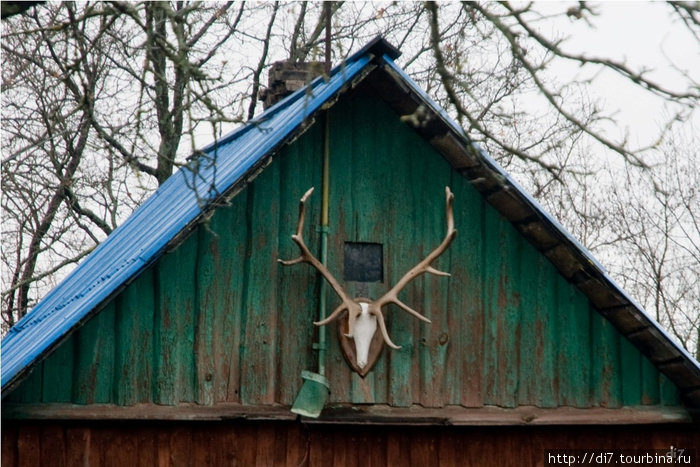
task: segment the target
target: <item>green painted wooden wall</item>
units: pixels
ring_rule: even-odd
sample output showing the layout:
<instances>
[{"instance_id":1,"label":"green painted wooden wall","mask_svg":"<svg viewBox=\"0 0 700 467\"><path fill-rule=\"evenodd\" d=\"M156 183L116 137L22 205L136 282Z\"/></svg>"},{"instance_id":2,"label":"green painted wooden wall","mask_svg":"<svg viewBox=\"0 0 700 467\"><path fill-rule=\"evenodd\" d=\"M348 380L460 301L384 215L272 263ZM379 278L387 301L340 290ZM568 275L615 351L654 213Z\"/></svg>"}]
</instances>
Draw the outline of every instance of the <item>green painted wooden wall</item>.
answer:
<instances>
[{"instance_id":1,"label":"green painted wooden wall","mask_svg":"<svg viewBox=\"0 0 700 467\"><path fill-rule=\"evenodd\" d=\"M430 326L391 306L386 313L390 336L403 348L395 351L386 348L372 372L364 380L351 372L340 353L334 326L328 331L329 348L326 366L332 389L331 402L380 403L400 407L418 404L428 407L455 405L614 407L634 405L678 404L677 388L590 306L585 296L559 276L554 267L519 235L440 155L391 111L382 101L355 93L340 100L331 110L331 198L329 268L341 280L344 241L378 242L384 245L384 282L369 284L369 295L377 298L440 242L445 232L444 187L449 185L455 193L455 215L458 237L436 266L453 274L450 278L422 276L403 291L401 299L433 320ZM162 257L55 351L8 398L15 401L134 404L151 402L168 405L187 401L208 405L226 401L247 404L291 404L301 384L300 370L316 370L315 330L311 322L317 318L319 278L309 266L281 267L275 260L299 254L290 237L296 226L298 199L310 186L320 187L323 125L318 123L276 155L273 162L226 206L220 207L207 223L199 225L184 243ZM309 201L305 237L309 245L319 245L320 189ZM333 309L339 301L330 293L329 309ZM356 292L356 284L345 283L351 294Z\"/></svg>"}]
</instances>

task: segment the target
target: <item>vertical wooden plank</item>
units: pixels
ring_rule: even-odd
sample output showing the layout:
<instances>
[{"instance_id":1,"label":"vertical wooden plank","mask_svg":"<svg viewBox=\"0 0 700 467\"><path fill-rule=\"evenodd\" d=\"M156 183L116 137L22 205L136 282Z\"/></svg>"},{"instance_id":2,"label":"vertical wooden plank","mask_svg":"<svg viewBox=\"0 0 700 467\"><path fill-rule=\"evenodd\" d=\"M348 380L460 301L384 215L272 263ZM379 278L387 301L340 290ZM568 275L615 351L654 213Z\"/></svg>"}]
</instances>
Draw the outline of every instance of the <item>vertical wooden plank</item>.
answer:
<instances>
[{"instance_id":1,"label":"vertical wooden plank","mask_svg":"<svg viewBox=\"0 0 700 467\"><path fill-rule=\"evenodd\" d=\"M114 337L115 327L115 304L113 300L88 321L74 336L76 341L73 377L73 401L82 404L113 402L114 366L115 341Z\"/></svg>"},{"instance_id":2,"label":"vertical wooden plank","mask_svg":"<svg viewBox=\"0 0 700 467\"><path fill-rule=\"evenodd\" d=\"M222 278L215 276L216 266L219 256L220 236L212 228L211 218L208 222L199 225L196 232L197 240L197 256L195 270L196 281L195 300L195 306L198 311L198 318L196 324L194 345L197 388L196 402L203 405L212 405L216 398L214 381L216 369L215 355L220 350L214 348L214 335L219 324L214 321L215 317L216 299L223 292L218 286Z\"/></svg>"},{"instance_id":3,"label":"vertical wooden plank","mask_svg":"<svg viewBox=\"0 0 700 467\"><path fill-rule=\"evenodd\" d=\"M356 241L357 219L353 193L355 188L354 181L357 177L355 160L358 154L355 150L355 133L352 101L341 101L331 109L330 126L331 140L330 157L330 201L328 251L328 268L339 281L343 279L343 254L345 241ZM337 336L337 326L333 324L326 327L327 350L326 357L327 375L332 389L330 398L331 402L351 401L353 392L352 372L345 362ZM331 311L341 302L332 291L328 290L327 311ZM348 293L355 296L354 285L341 281ZM380 361L387 357L385 353L380 359L379 365L386 364Z\"/></svg>"},{"instance_id":4,"label":"vertical wooden plank","mask_svg":"<svg viewBox=\"0 0 700 467\"><path fill-rule=\"evenodd\" d=\"M106 426L87 425L85 429L89 430L88 444L85 449L89 462L89 466L102 466L107 465L108 462L105 456L106 447L112 442L111 433L111 429Z\"/></svg>"},{"instance_id":5,"label":"vertical wooden plank","mask_svg":"<svg viewBox=\"0 0 700 467\"><path fill-rule=\"evenodd\" d=\"M383 124L386 119L386 108L365 98L352 99L351 120L348 124L352 131L352 141L350 146L342 148L346 153L344 159L352 164L352 178L346 178L342 184L335 183L335 190L343 190L344 185L350 188L349 193L352 197L352 210L348 211L351 215L352 230L343 232L341 240L348 241L369 242L382 244L385 266L383 281L363 284L368 292L355 293L355 295L369 295L372 299L381 296L391 285L391 272L386 263L391 252L391 247L401 247L394 230L401 221L380 222L375 213L382 213L386 219L396 220L404 208L405 196L401 186L395 186L392 177L399 169L393 168L393 160L386 156L386 148L394 137L390 128L386 128ZM370 403L383 401L387 390L386 369L386 359L380 358L370 375L362 379L353 374L351 390L351 400L357 403ZM388 332L393 339L397 339L393 325L397 319L404 318L395 314L404 314L396 308L388 307L384 311ZM401 144L392 146L397 153L403 153ZM338 256L340 260L339 271L343 268L340 250ZM386 347L383 352L387 355L392 350Z\"/></svg>"},{"instance_id":6,"label":"vertical wooden plank","mask_svg":"<svg viewBox=\"0 0 700 467\"><path fill-rule=\"evenodd\" d=\"M192 466L204 466L224 465L214 463L213 446L219 439L220 430L216 429L216 427L210 424L202 426L192 426Z\"/></svg>"},{"instance_id":7,"label":"vertical wooden plank","mask_svg":"<svg viewBox=\"0 0 700 467\"><path fill-rule=\"evenodd\" d=\"M40 455L41 461L38 465L48 465L60 467L64 466L68 467L66 456L66 452L65 433L63 427L60 423L51 423L40 426Z\"/></svg>"},{"instance_id":8,"label":"vertical wooden plank","mask_svg":"<svg viewBox=\"0 0 700 467\"><path fill-rule=\"evenodd\" d=\"M91 464L90 459L91 429L84 426L68 426L65 431L65 437L67 453L66 460L68 466L82 466L95 465L95 463Z\"/></svg>"},{"instance_id":9,"label":"vertical wooden plank","mask_svg":"<svg viewBox=\"0 0 700 467\"><path fill-rule=\"evenodd\" d=\"M237 438L238 442L235 447L236 453L237 464L243 466L249 466L256 465L257 442L258 444L257 434L254 425L245 424L241 428L236 430Z\"/></svg>"},{"instance_id":10,"label":"vertical wooden plank","mask_svg":"<svg viewBox=\"0 0 700 467\"><path fill-rule=\"evenodd\" d=\"M641 360L642 356L638 349L632 345L632 343L620 335L620 361L621 397L621 402L623 406L630 406L642 404L642 364Z\"/></svg>"},{"instance_id":11,"label":"vertical wooden plank","mask_svg":"<svg viewBox=\"0 0 700 467\"><path fill-rule=\"evenodd\" d=\"M387 465L412 465L410 457L411 448L410 437L402 430L392 430L387 433L387 458L388 462Z\"/></svg>"},{"instance_id":12,"label":"vertical wooden plank","mask_svg":"<svg viewBox=\"0 0 700 467\"><path fill-rule=\"evenodd\" d=\"M540 260L541 267L536 272L538 287L538 301L540 305L535 324L537 340L536 354L538 363L537 371L533 372L529 377L535 377L535 386L537 394L537 405L543 407L556 407L559 403L559 384L557 376L557 357L556 359L558 328L560 319L557 306L556 290L555 286L558 275L557 271L545 260Z\"/></svg>"},{"instance_id":13,"label":"vertical wooden plank","mask_svg":"<svg viewBox=\"0 0 700 467\"><path fill-rule=\"evenodd\" d=\"M386 109L377 103L364 98L353 100L351 125L353 129L351 151L346 158L352 162L353 177L346 182L351 185L353 230L345 232L345 240L382 244L384 271L382 282L356 283L357 287L363 286L368 292L355 291L355 295L369 295L372 299L381 296L391 286L400 272L392 267L395 263L391 260L394 251L405 251L404 239L396 235L396 228L402 230L401 213L410 206L411 197L406 197L405 188L394 183L394 175L403 170L394 166L394 162L401 159L387 157L386 148L391 147L399 154L405 153L400 141L393 145L395 134L382 124L386 119ZM381 357L371 374L363 380L353 374L352 400L362 403L380 402L386 400L387 386L387 359ZM389 334L395 342L400 337L394 324L399 320L404 321L403 312L394 307L384 307L385 321ZM385 346L383 356L389 357L393 351ZM415 340L416 336L411 333L403 340ZM384 223L377 218L377 212L386 217Z\"/></svg>"},{"instance_id":14,"label":"vertical wooden plank","mask_svg":"<svg viewBox=\"0 0 700 467\"><path fill-rule=\"evenodd\" d=\"M648 358L641 356L641 364L642 392L641 403L645 405L654 405L659 403L660 392L660 387L659 382L660 380L658 371Z\"/></svg>"},{"instance_id":15,"label":"vertical wooden plank","mask_svg":"<svg viewBox=\"0 0 700 467\"><path fill-rule=\"evenodd\" d=\"M572 405L572 401L575 397L575 392L587 382L577 379L575 363L571 361L577 350L577 337L578 333L574 319L575 310L572 301L572 290L564 280L558 276L552 285L555 289L557 313L557 321L556 350L555 357L557 361L557 373L559 405Z\"/></svg>"},{"instance_id":16,"label":"vertical wooden plank","mask_svg":"<svg viewBox=\"0 0 700 467\"><path fill-rule=\"evenodd\" d=\"M675 405L679 404L680 398L680 393L677 386L668 379L668 377L661 373L659 373L660 388L659 392L660 396L660 403L663 405Z\"/></svg>"},{"instance_id":17,"label":"vertical wooden plank","mask_svg":"<svg viewBox=\"0 0 700 467\"><path fill-rule=\"evenodd\" d=\"M218 246L219 259L217 263L216 275L222 282L221 293L217 295L213 344L215 351L214 357L216 368L214 379L216 401L240 402L240 368L242 348L242 329L245 313L243 302L247 281L246 277L249 260L248 255L248 243L249 228L246 214L248 191L244 189L231 201L231 206L220 208L212 220L211 226L215 233L224 239Z\"/></svg>"},{"instance_id":18,"label":"vertical wooden plank","mask_svg":"<svg viewBox=\"0 0 700 467\"><path fill-rule=\"evenodd\" d=\"M270 448L272 454L271 457L271 465L279 466L286 465L287 459L287 449L288 433L295 428L289 423L285 423L273 423L270 425L273 432L271 439L272 439L272 445Z\"/></svg>"},{"instance_id":19,"label":"vertical wooden plank","mask_svg":"<svg viewBox=\"0 0 700 467\"><path fill-rule=\"evenodd\" d=\"M490 404L510 407L514 406L517 393L518 370L519 326L519 299L517 295L519 260L517 236L512 227L492 207L487 207L485 220L485 305L484 309L485 321L485 380L484 387L489 388L489 394L485 401Z\"/></svg>"},{"instance_id":20,"label":"vertical wooden plank","mask_svg":"<svg viewBox=\"0 0 700 467\"><path fill-rule=\"evenodd\" d=\"M366 455L365 446L361 446L357 444L357 440L356 431L351 428L340 437L336 429L332 430L333 441L332 458L332 465L352 467L358 467L358 458L364 459Z\"/></svg>"},{"instance_id":21,"label":"vertical wooden plank","mask_svg":"<svg viewBox=\"0 0 700 467\"><path fill-rule=\"evenodd\" d=\"M317 351L312 348L317 339L318 328L311 323L319 318L318 287L322 279L313 268L305 264L289 267L276 264L279 291L277 309L280 323L285 323L282 331L277 333L278 358L277 363L278 380L276 397L281 404L292 405L302 382L300 375L302 370L317 371ZM290 259L299 256L298 246L290 239L297 226L299 198L311 187L317 188L313 196L307 203L306 225L303 234L308 246L315 249L319 242L318 226L320 221L320 209L322 196L321 183L321 157L322 143L321 124L316 124L293 144L285 149L276 163L280 164L280 216L278 240L279 257L283 259ZM337 297L329 290L327 315L335 306ZM328 325L325 331L330 342L334 337L334 325ZM336 255L337 251L329 249L329 255Z\"/></svg>"},{"instance_id":22,"label":"vertical wooden plank","mask_svg":"<svg viewBox=\"0 0 700 467\"><path fill-rule=\"evenodd\" d=\"M197 314L194 305L196 246L196 235L190 235L178 248L162 257L155 269L156 293L157 299L156 304L154 342L155 369L154 388L154 402L166 405L173 405L179 402L193 401L195 393L194 332Z\"/></svg>"},{"instance_id":23,"label":"vertical wooden plank","mask_svg":"<svg viewBox=\"0 0 700 467\"><path fill-rule=\"evenodd\" d=\"M433 466L438 465L439 461L436 445L435 432L432 430L427 430L419 432L412 431L409 435L411 439L409 454L410 456L410 465Z\"/></svg>"},{"instance_id":24,"label":"vertical wooden plank","mask_svg":"<svg viewBox=\"0 0 700 467\"><path fill-rule=\"evenodd\" d=\"M286 461L283 465L287 467L303 467L309 465L309 456L308 447L310 442L309 439L309 432L303 424L290 423L287 431L286 450Z\"/></svg>"},{"instance_id":25,"label":"vertical wooden plank","mask_svg":"<svg viewBox=\"0 0 700 467\"><path fill-rule=\"evenodd\" d=\"M18 460L17 464L21 466L37 466L41 465L41 434L40 429L38 426L31 424L20 424L18 428L17 445Z\"/></svg>"},{"instance_id":26,"label":"vertical wooden plank","mask_svg":"<svg viewBox=\"0 0 700 467\"><path fill-rule=\"evenodd\" d=\"M152 400L153 373L153 335L155 300L154 293L153 270L150 268L140 273L139 277L127 287L116 299L115 384L115 403L122 405L131 405L137 403L145 403Z\"/></svg>"},{"instance_id":27,"label":"vertical wooden plank","mask_svg":"<svg viewBox=\"0 0 700 467\"><path fill-rule=\"evenodd\" d=\"M498 302L498 287L500 280L500 252L499 217L493 208L486 206L484 221L484 262L482 266L484 286L484 348L483 357L484 361L482 386L485 390L484 397L484 403L490 405L500 405L501 401L498 387L499 383L498 374L499 367L498 356L498 342L499 336L498 321L499 317Z\"/></svg>"},{"instance_id":28,"label":"vertical wooden plank","mask_svg":"<svg viewBox=\"0 0 700 467\"><path fill-rule=\"evenodd\" d=\"M605 319L596 313L592 318L593 343L592 356L593 362L591 384L592 382L594 400L602 406L612 408L621 406L621 386L619 362L619 335L612 325Z\"/></svg>"},{"instance_id":29,"label":"vertical wooden plank","mask_svg":"<svg viewBox=\"0 0 700 467\"><path fill-rule=\"evenodd\" d=\"M325 430L318 427L309 427L309 461L308 465L311 467L323 467L333 465L333 450L328 448L329 446L333 446L335 441L333 437Z\"/></svg>"},{"instance_id":30,"label":"vertical wooden plank","mask_svg":"<svg viewBox=\"0 0 700 467\"><path fill-rule=\"evenodd\" d=\"M499 386L502 392L500 398L504 407L515 407L517 403L518 385L521 377L519 373L520 345L521 334L520 321L520 270L522 238L509 222L501 217L501 226L504 242L501 252L503 256L501 270L502 277L499 286L499 309L500 313L499 326Z\"/></svg>"},{"instance_id":31,"label":"vertical wooden plank","mask_svg":"<svg viewBox=\"0 0 700 467\"><path fill-rule=\"evenodd\" d=\"M141 467L148 467L157 465L158 456L157 455L156 430L149 426L141 425L137 427L131 427L131 430L135 431L136 451L138 455L137 458L136 466Z\"/></svg>"},{"instance_id":32,"label":"vertical wooden plank","mask_svg":"<svg viewBox=\"0 0 700 467\"><path fill-rule=\"evenodd\" d=\"M186 467L194 465L192 461L192 425L186 425L179 424L165 429L169 438L169 463L173 466L181 466Z\"/></svg>"},{"instance_id":33,"label":"vertical wooden plank","mask_svg":"<svg viewBox=\"0 0 700 467\"><path fill-rule=\"evenodd\" d=\"M141 453L137 449L138 444L137 435L134 430L127 427L120 427L116 429L112 428L101 429L103 442L101 446L101 455L104 461L104 465L110 465L133 466L138 464ZM149 453L143 453L145 457Z\"/></svg>"},{"instance_id":34,"label":"vertical wooden plank","mask_svg":"<svg viewBox=\"0 0 700 467\"><path fill-rule=\"evenodd\" d=\"M26 379L19 384L19 386L7 395L5 401L8 402L26 402L33 403L40 402L42 399L43 381L42 383L43 373L43 362L34 365Z\"/></svg>"},{"instance_id":35,"label":"vertical wooden plank","mask_svg":"<svg viewBox=\"0 0 700 467\"><path fill-rule=\"evenodd\" d=\"M518 389L518 402L522 405L537 405L538 399L536 380L538 380L542 358L542 349L537 327L538 318L542 320L541 316L544 311L539 300L539 287L537 271L546 266L541 260L542 256L530 244L524 244L521 253L521 270L520 277L521 303L521 319L520 323L521 335L519 352L520 356L519 374L522 375Z\"/></svg>"},{"instance_id":36,"label":"vertical wooden plank","mask_svg":"<svg viewBox=\"0 0 700 467\"><path fill-rule=\"evenodd\" d=\"M426 274L416 280L416 286L422 295L422 300L418 299L419 311L431 320L431 324L416 322L419 329L421 348L421 382L420 403L427 407L442 407L448 402L446 363L450 337L448 297L451 291L452 278ZM414 259L414 264L426 257L443 241L446 231L445 188L450 182L450 168L440 164L440 159L427 158L414 153L412 158L420 162L405 170L413 170L412 179L422 175L436 182L422 185L416 179L415 184L423 188L417 190L419 195L414 211L418 213L423 212L420 230L422 231L423 251L419 258ZM451 273L452 269L451 255L453 244L439 256L433 265L436 269Z\"/></svg>"},{"instance_id":37,"label":"vertical wooden plank","mask_svg":"<svg viewBox=\"0 0 700 467\"><path fill-rule=\"evenodd\" d=\"M157 467L167 467L171 465L170 437L170 433L167 431L162 429L160 430L155 430L154 441L157 463Z\"/></svg>"},{"instance_id":38,"label":"vertical wooden plank","mask_svg":"<svg viewBox=\"0 0 700 467\"><path fill-rule=\"evenodd\" d=\"M569 406L580 407L586 406L589 398L590 376L589 370L590 366L589 333L588 326L591 310L585 297L580 296L574 288L561 277L557 277L556 284L559 320L558 325L558 361L557 365L559 386L560 404Z\"/></svg>"},{"instance_id":39,"label":"vertical wooden plank","mask_svg":"<svg viewBox=\"0 0 700 467\"><path fill-rule=\"evenodd\" d=\"M249 243L250 260L247 271L247 283L244 302L246 321L244 331L244 348L241 365L241 401L248 404L273 403L275 398L276 374L277 312L278 296L277 292L279 213L279 164L271 164L248 188L250 234Z\"/></svg>"},{"instance_id":40,"label":"vertical wooden plank","mask_svg":"<svg viewBox=\"0 0 700 467\"><path fill-rule=\"evenodd\" d=\"M74 339L69 338L63 344L59 345L53 353L45 359L42 365L43 369L42 380L42 402L71 402L72 390L74 358L74 354L73 347L75 343Z\"/></svg>"},{"instance_id":41,"label":"vertical wooden plank","mask_svg":"<svg viewBox=\"0 0 700 467\"><path fill-rule=\"evenodd\" d=\"M366 460L367 467L380 467L390 465L387 455L387 430L383 428L376 430L366 431L360 434L359 444L363 446L367 446L369 455Z\"/></svg>"},{"instance_id":42,"label":"vertical wooden plank","mask_svg":"<svg viewBox=\"0 0 700 467\"><path fill-rule=\"evenodd\" d=\"M455 432L455 430L447 430L437 437L438 448L437 452L438 458L437 466L444 466L469 465L464 462L464 458L463 456L466 446L460 442L458 435Z\"/></svg>"},{"instance_id":43,"label":"vertical wooden plank","mask_svg":"<svg viewBox=\"0 0 700 467\"><path fill-rule=\"evenodd\" d=\"M476 407L483 405L484 391L482 384L484 369L484 280L483 267L485 263L484 254L484 203L479 193L460 176L455 176L452 188L455 195L455 222L458 233L450 252L452 256L450 286L450 318L458 322L454 325L450 325L449 343L454 360L454 366L450 365L450 358L446 369L448 391L458 391L455 395L449 397L450 403Z\"/></svg>"},{"instance_id":44,"label":"vertical wooden plank","mask_svg":"<svg viewBox=\"0 0 700 467\"><path fill-rule=\"evenodd\" d=\"M407 189L407 184L394 185L396 192L392 195L383 196L384 206L373 206L371 203L358 207L358 211L366 218L373 208L385 215L392 221L385 223L387 228L391 227L379 241L384 244L386 268L383 293L394 285L412 265L406 264L416 261L416 256L422 254L422 248L417 246L418 227L414 224L419 215L414 215L414 210L418 208L415 193ZM395 305L386 306L385 316L389 333L392 339L402 349L394 350L385 347L389 365L389 403L394 406L407 407L420 398L420 328L416 325L415 320ZM399 295L400 299L415 309L421 303L418 285L415 281L407 286ZM374 184L369 190L377 190L381 193L389 188L390 182L383 181L382 173L375 175ZM357 183L356 190L358 198L361 193L368 197L370 193L364 194L367 187L364 183ZM400 152L393 157L387 156L379 160L385 161L399 158ZM389 169L382 165L384 174ZM364 138L361 132L356 138ZM405 150L405 146L399 146L399 150ZM370 167L377 164L368 161ZM364 182L366 176L357 180ZM389 127L382 131L391 132ZM379 123L373 121L375 128Z\"/></svg>"},{"instance_id":45,"label":"vertical wooden plank","mask_svg":"<svg viewBox=\"0 0 700 467\"><path fill-rule=\"evenodd\" d=\"M0 432L2 443L0 454L3 467L12 467L19 466L18 461L18 429L17 425L10 425L9 423L3 422Z\"/></svg>"},{"instance_id":46,"label":"vertical wooden plank","mask_svg":"<svg viewBox=\"0 0 700 467\"><path fill-rule=\"evenodd\" d=\"M221 429L219 434L214 439L212 443L212 465L216 466L223 465L231 466L240 465L238 451L241 445L237 425L231 422L223 422L219 425Z\"/></svg>"},{"instance_id":47,"label":"vertical wooden plank","mask_svg":"<svg viewBox=\"0 0 700 467\"><path fill-rule=\"evenodd\" d=\"M590 380L591 382L591 361L592 357L591 352L591 318L595 311L591 306L587 298L579 291L573 288L574 312L573 321L576 327L576 335L577 351L570 359L578 374L574 379L576 388L572 401L572 405L579 407L589 407L591 403Z\"/></svg>"},{"instance_id":48,"label":"vertical wooden plank","mask_svg":"<svg viewBox=\"0 0 700 467\"><path fill-rule=\"evenodd\" d=\"M256 433L255 440L255 465L274 465L274 450L276 435L274 425L265 423L260 423L255 427L247 428Z\"/></svg>"}]
</instances>

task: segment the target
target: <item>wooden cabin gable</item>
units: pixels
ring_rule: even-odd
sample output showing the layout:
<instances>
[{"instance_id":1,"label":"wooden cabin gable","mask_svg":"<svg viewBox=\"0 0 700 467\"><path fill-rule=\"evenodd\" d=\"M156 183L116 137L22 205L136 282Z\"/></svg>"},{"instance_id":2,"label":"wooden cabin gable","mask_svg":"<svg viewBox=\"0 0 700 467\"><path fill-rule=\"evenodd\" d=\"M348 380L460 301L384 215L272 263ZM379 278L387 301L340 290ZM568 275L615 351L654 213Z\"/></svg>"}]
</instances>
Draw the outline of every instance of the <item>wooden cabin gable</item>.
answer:
<instances>
[{"instance_id":1,"label":"wooden cabin gable","mask_svg":"<svg viewBox=\"0 0 700 467\"><path fill-rule=\"evenodd\" d=\"M380 296L441 241L445 228L444 187L449 185L455 194L456 240L436 263L452 277L421 276L402 292L403 301L427 315L433 324L424 324L392 305L386 310L388 331L401 350L385 348L374 369L363 379L350 370L340 351L334 325L329 328L326 372L331 388L330 404L373 404L394 407L496 406L585 407L679 405L677 388L591 306L587 298L571 284L434 149L377 96L361 88L344 95L330 110L330 225L329 268L353 295ZM298 251L290 238L296 227L299 197L311 186L320 188L324 126L320 118L303 135L277 153L269 165L225 205L217 207L209 220L198 225L184 241L153 264L44 360L6 400L16 402L135 405L152 403L160 405L237 403L248 406L291 405L301 385L300 372L317 369L316 332L320 278L307 264L283 268L276 259L297 257ZM369 283L343 281L343 252L348 241L383 245L383 280ZM304 235L309 246L319 246L320 193L310 198ZM329 310L339 302L329 291Z\"/></svg>"}]
</instances>

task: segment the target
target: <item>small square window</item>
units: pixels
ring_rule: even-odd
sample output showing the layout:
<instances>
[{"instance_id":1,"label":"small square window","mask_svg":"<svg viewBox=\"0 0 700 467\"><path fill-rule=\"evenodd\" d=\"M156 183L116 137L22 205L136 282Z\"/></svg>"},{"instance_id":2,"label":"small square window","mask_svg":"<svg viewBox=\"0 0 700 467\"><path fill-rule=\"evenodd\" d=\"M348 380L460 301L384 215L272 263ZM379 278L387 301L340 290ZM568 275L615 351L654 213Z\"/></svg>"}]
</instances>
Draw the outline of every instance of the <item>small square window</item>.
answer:
<instances>
[{"instance_id":1,"label":"small square window","mask_svg":"<svg viewBox=\"0 0 700 467\"><path fill-rule=\"evenodd\" d=\"M383 245L378 243L346 242L344 246L344 280L348 281L365 282L379 282L383 281Z\"/></svg>"}]
</instances>

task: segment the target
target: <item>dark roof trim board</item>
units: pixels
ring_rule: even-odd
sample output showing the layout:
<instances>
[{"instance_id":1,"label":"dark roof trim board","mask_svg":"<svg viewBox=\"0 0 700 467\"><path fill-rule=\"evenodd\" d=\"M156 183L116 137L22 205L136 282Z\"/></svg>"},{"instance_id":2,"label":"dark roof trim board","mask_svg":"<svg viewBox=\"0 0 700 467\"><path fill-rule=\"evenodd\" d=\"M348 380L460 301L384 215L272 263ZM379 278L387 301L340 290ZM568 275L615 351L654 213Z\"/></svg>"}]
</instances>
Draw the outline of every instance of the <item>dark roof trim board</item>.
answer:
<instances>
[{"instance_id":1,"label":"dark roof trim board","mask_svg":"<svg viewBox=\"0 0 700 467\"><path fill-rule=\"evenodd\" d=\"M686 424L693 421L684 407L664 406L642 406L614 408L595 407L579 408L565 406L550 408L531 406L520 406L513 408L504 408L495 406L467 407L452 405L436 408L427 408L417 404L406 407L394 407L383 404L372 404L326 406L318 419L304 418L304 423L382 425L466 425L473 426L520 425L580 425L667 424ZM9 405L3 408L3 417L11 419L38 420L98 420L102 421L149 420L227 421L236 420L294 420L298 417L287 407L278 405L254 406L231 403L218 403L212 406L184 402L174 406L165 406L154 404L138 404L131 406L118 406L110 404L22 403Z\"/></svg>"},{"instance_id":2,"label":"dark roof trim board","mask_svg":"<svg viewBox=\"0 0 700 467\"><path fill-rule=\"evenodd\" d=\"M187 234L200 217L207 214L221 198L230 198L262 169L273 153L284 144L292 141L308 127L315 113L331 106L343 90L362 82L377 89L384 100L400 115L410 115L420 108L424 119L415 129L505 217L540 251L550 260L564 277L578 287L598 310L606 318L680 388L683 399L688 408L700 409L700 364L682 348L614 282L602 265L503 170L489 155L467 137L462 130L393 60L401 53L382 38L376 38L332 70L330 79L317 78L308 86L297 91L232 133L202 149L196 159L169 179L60 284L55 288L3 338L1 348L3 397L38 362L103 304L163 253Z\"/></svg>"}]
</instances>

